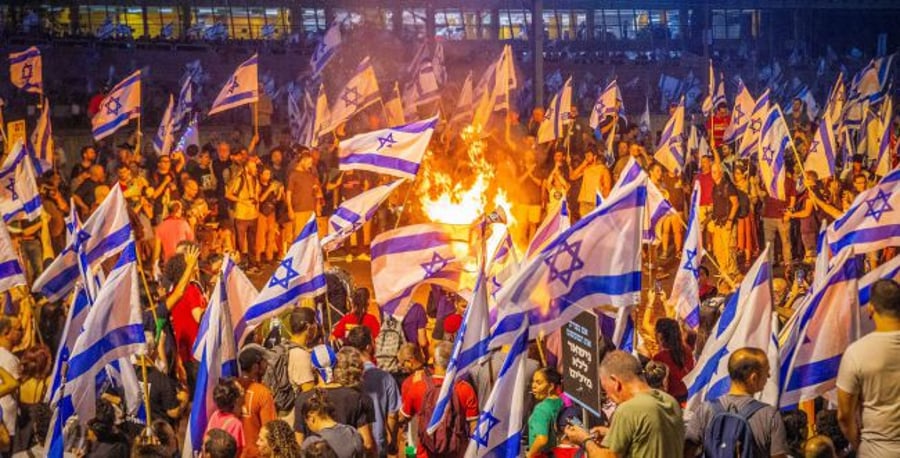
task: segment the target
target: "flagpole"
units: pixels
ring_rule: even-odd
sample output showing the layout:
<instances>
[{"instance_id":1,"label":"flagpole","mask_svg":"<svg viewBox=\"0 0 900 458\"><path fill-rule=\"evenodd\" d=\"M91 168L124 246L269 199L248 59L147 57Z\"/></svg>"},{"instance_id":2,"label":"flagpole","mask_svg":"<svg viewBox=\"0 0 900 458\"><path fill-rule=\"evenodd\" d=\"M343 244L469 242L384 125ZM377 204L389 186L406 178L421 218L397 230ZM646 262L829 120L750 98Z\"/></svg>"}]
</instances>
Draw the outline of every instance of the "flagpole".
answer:
<instances>
[{"instance_id":1,"label":"flagpole","mask_svg":"<svg viewBox=\"0 0 900 458\"><path fill-rule=\"evenodd\" d=\"M259 116L258 109L259 101L253 103L252 120L254 127L254 135L258 137L259 131Z\"/></svg>"},{"instance_id":2,"label":"flagpole","mask_svg":"<svg viewBox=\"0 0 900 458\"><path fill-rule=\"evenodd\" d=\"M147 363L148 364L146 353L141 359L142 374L143 382L143 400L145 409L146 423L144 430L146 438L152 437L152 431L151 427L152 423L151 414L150 396L149 391L150 387L148 379Z\"/></svg>"},{"instance_id":3,"label":"flagpole","mask_svg":"<svg viewBox=\"0 0 900 458\"><path fill-rule=\"evenodd\" d=\"M154 320L154 326L158 326L158 318L155 304L149 288L148 284L144 270L139 249L135 249L136 258L138 263L140 275L148 300L150 307L151 313Z\"/></svg>"},{"instance_id":4,"label":"flagpole","mask_svg":"<svg viewBox=\"0 0 900 458\"><path fill-rule=\"evenodd\" d=\"M728 273L723 270L715 260L713 256L709 254L709 252L704 249L703 254L706 258L716 269L720 274L729 284L734 289L737 285ZM679 221L687 231L688 227L681 214L676 212Z\"/></svg>"},{"instance_id":5,"label":"flagpole","mask_svg":"<svg viewBox=\"0 0 900 458\"><path fill-rule=\"evenodd\" d=\"M401 219L407 205L409 197L413 187L414 182L410 180L409 186L406 191L405 196L400 208L400 212L398 213L397 218L394 229L396 229L399 227Z\"/></svg>"}]
</instances>

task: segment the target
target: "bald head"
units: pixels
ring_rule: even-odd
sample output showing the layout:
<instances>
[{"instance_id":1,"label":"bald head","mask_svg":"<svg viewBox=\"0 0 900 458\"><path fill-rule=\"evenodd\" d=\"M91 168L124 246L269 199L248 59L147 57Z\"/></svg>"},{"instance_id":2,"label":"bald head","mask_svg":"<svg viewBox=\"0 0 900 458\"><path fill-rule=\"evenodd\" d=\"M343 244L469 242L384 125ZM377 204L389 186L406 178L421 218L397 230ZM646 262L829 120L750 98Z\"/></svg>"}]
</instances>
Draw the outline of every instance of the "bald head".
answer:
<instances>
[{"instance_id":1,"label":"bald head","mask_svg":"<svg viewBox=\"0 0 900 458\"><path fill-rule=\"evenodd\" d=\"M624 382L640 379L642 371L642 367L638 358L629 353L624 351L617 350L609 353L604 357L600 366L599 371L601 377L614 377Z\"/></svg>"},{"instance_id":2,"label":"bald head","mask_svg":"<svg viewBox=\"0 0 900 458\"><path fill-rule=\"evenodd\" d=\"M822 435L816 435L809 439L804 446L804 458L837 458L835 447L832 441L829 437Z\"/></svg>"}]
</instances>

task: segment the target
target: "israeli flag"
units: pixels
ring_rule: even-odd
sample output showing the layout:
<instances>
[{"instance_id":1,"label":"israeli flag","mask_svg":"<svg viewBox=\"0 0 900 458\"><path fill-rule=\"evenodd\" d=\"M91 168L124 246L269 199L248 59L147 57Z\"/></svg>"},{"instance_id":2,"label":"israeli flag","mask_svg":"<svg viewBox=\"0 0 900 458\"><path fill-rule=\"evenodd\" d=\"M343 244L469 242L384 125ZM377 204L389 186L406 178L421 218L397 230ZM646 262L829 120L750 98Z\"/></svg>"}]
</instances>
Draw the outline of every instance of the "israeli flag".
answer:
<instances>
[{"instance_id":1,"label":"israeli flag","mask_svg":"<svg viewBox=\"0 0 900 458\"><path fill-rule=\"evenodd\" d=\"M738 289L726 303L721 315L703 349L695 367L684 379L689 394L688 409L693 410L698 403L717 399L730 389L730 378L727 370L729 355L736 350L746 347L758 348L766 351L771 368L779 367L777 345L773 332L777 328L772 324L777 318L772 311L773 307L771 288L771 267L769 263L769 249L768 245L744 278ZM762 394L761 401L773 405L778 401L778 376L773 372Z\"/></svg>"},{"instance_id":2,"label":"israeli flag","mask_svg":"<svg viewBox=\"0 0 900 458\"><path fill-rule=\"evenodd\" d=\"M375 237L371 243L371 258L372 280L375 298L384 312L399 317L404 316L409 308L414 289L424 283L435 284L451 291L458 291L460 278L463 270L462 261L455 252L453 244L469 245L469 227L432 223L406 226L382 233Z\"/></svg>"},{"instance_id":3,"label":"israeli flag","mask_svg":"<svg viewBox=\"0 0 900 458\"><path fill-rule=\"evenodd\" d=\"M860 320L860 336L865 335L875 330L874 320L870 317L865 308L869 305L871 297L871 288L875 281L882 279L892 279L896 281L900 281L900 256L896 256L873 269L859 280L859 303L862 313Z\"/></svg>"},{"instance_id":4,"label":"israeli flag","mask_svg":"<svg viewBox=\"0 0 900 458\"><path fill-rule=\"evenodd\" d=\"M462 86L458 100L452 116L450 120L450 125L457 126L467 125L472 121L474 114L474 107L473 76L470 70Z\"/></svg>"},{"instance_id":5,"label":"israeli flag","mask_svg":"<svg viewBox=\"0 0 900 458\"><path fill-rule=\"evenodd\" d=\"M740 145L737 152L739 158L748 158L752 154L758 151L759 140L763 124L769 111L769 99L770 93L768 87L756 101L744 134L740 138Z\"/></svg>"},{"instance_id":6,"label":"israeli flag","mask_svg":"<svg viewBox=\"0 0 900 458\"><path fill-rule=\"evenodd\" d=\"M565 128L571 115L572 86L570 77L565 83L562 88L553 98L548 106L541 124L538 129L537 138L538 143L544 143L562 138L565 134Z\"/></svg>"},{"instance_id":7,"label":"israeli flag","mask_svg":"<svg viewBox=\"0 0 900 458\"><path fill-rule=\"evenodd\" d=\"M243 275L230 257L226 257L210 298L209 304L200 323L200 330L195 345L195 356L199 360L199 365L194 392L194 401L191 408L182 456L186 458L193 458L202 450L203 438L208 425L209 418L216 408L213 398L213 392L221 378L238 376L236 357L237 342L233 338L235 331L232 326L232 321L234 305L233 300L241 301L230 294L229 284L240 278L232 277L233 272Z\"/></svg>"},{"instance_id":8,"label":"israeli flag","mask_svg":"<svg viewBox=\"0 0 900 458\"><path fill-rule=\"evenodd\" d=\"M827 111L821 120L814 136L804 163L804 170L816 172L820 180L834 176L836 146L833 125Z\"/></svg>"},{"instance_id":9,"label":"israeli flag","mask_svg":"<svg viewBox=\"0 0 900 458\"><path fill-rule=\"evenodd\" d=\"M894 150L891 146L892 144L891 139L893 131L892 124L893 111L892 106L892 101L889 96L883 103L882 112L882 118L881 123L883 132L880 139L874 173L877 176L881 177L885 176L890 172L892 164L892 157L894 154Z\"/></svg>"},{"instance_id":10,"label":"israeli flag","mask_svg":"<svg viewBox=\"0 0 900 458\"><path fill-rule=\"evenodd\" d=\"M681 257L681 264L676 272L670 297L678 317L695 330L699 324L700 318L699 276L700 267L704 252L702 244L702 234L699 219L699 199L700 195L699 182L695 182L691 198L690 214Z\"/></svg>"},{"instance_id":11,"label":"israeli flag","mask_svg":"<svg viewBox=\"0 0 900 458\"><path fill-rule=\"evenodd\" d=\"M716 105L715 101L716 95L716 80L712 60L710 58L708 69L708 86L707 95L702 104L701 109L704 116L711 116ZM724 90L721 98L724 99Z\"/></svg>"},{"instance_id":12,"label":"israeli flag","mask_svg":"<svg viewBox=\"0 0 900 458\"><path fill-rule=\"evenodd\" d=\"M191 115L195 107L196 103L194 96L193 82L194 72L188 72L185 76L179 93L177 102L174 108L172 116L173 132L181 130L192 117Z\"/></svg>"},{"instance_id":13,"label":"israeli flag","mask_svg":"<svg viewBox=\"0 0 900 458\"><path fill-rule=\"evenodd\" d=\"M615 79L608 84L595 103L589 119L589 125L592 129L596 129L606 117L624 117L624 105L620 91ZM645 109L648 120L649 127L649 111L648 106Z\"/></svg>"},{"instance_id":14,"label":"israeli flag","mask_svg":"<svg viewBox=\"0 0 900 458\"><path fill-rule=\"evenodd\" d=\"M413 179L416 175L439 118L434 116L424 120L358 135L339 143L339 170L362 170L405 178Z\"/></svg>"},{"instance_id":15,"label":"israeli flag","mask_svg":"<svg viewBox=\"0 0 900 458\"><path fill-rule=\"evenodd\" d=\"M815 119L819 112L819 108L808 86L803 83L791 99L800 99L805 105L807 115L810 120ZM792 114L793 105L791 104L785 114Z\"/></svg>"},{"instance_id":16,"label":"israeli flag","mask_svg":"<svg viewBox=\"0 0 900 458\"><path fill-rule=\"evenodd\" d=\"M119 128L127 124L130 120L141 116L141 71L138 70L113 87L100 104L99 110L91 120L94 140L98 141L112 134Z\"/></svg>"},{"instance_id":17,"label":"israeli flag","mask_svg":"<svg viewBox=\"0 0 900 458\"><path fill-rule=\"evenodd\" d=\"M30 221L41 216L42 204L39 189L35 175L35 169L30 156L23 145L20 139L13 146L0 168L0 215L5 223L17 218L23 218Z\"/></svg>"},{"instance_id":18,"label":"israeli flag","mask_svg":"<svg viewBox=\"0 0 900 458\"><path fill-rule=\"evenodd\" d=\"M416 107L440 100L440 88L437 74L436 73L432 61L428 60L422 60L417 71L407 89L407 99L405 105L409 108Z\"/></svg>"},{"instance_id":19,"label":"israeli flag","mask_svg":"<svg viewBox=\"0 0 900 458\"><path fill-rule=\"evenodd\" d=\"M152 140L153 148L159 156L168 155L171 151L174 140L174 119L173 115L174 105L174 97L170 94L168 106L164 113L156 134Z\"/></svg>"},{"instance_id":20,"label":"israeli flag","mask_svg":"<svg viewBox=\"0 0 900 458\"><path fill-rule=\"evenodd\" d=\"M37 47L33 46L23 51L9 54L10 66L10 78L13 85L18 88L30 93L42 94L42 59L40 51Z\"/></svg>"},{"instance_id":21,"label":"israeli flag","mask_svg":"<svg viewBox=\"0 0 900 458\"><path fill-rule=\"evenodd\" d=\"M36 123L30 139L31 143L37 163L34 163L39 174L43 173L43 171L49 170L53 167L54 159L54 145L51 121L49 100L44 97L41 113Z\"/></svg>"},{"instance_id":22,"label":"israeli flag","mask_svg":"<svg viewBox=\"0 0 900 458\"><path fill-rule=\"evenodd\" d=\"M881 101L887 93L889 76L892 65L894 54L871 60L867 66L854 76L851 86L849 100L867 100L872 104L876 104Z\"/></svg>"},{"instance_id":23,"label":"israeli flag","mask_svg":"<svg viewBox=\"0 0 900 458\"><path fill-rule=\"evenodd\" d=\"M826 243L826 238L828 222L824 219L820 226L820 230L817 237L817 254L814 269L812 288L815 289L824 281L829 269L830 261L830 250Z\"/></svg>"},{"instance_id":24,"label":"israeli flag","mask_svg":"<svg viewBox=\"0 0 900 458\"><path fill-rule=\"evenodd\" d=\"M727 127L723 136L723 141L727 143L731 143L742 137L746 131L755 105L755 101L747 89L742 81L741 81L732 111L730 124Z\"/></svg>"},{"instance_id":25,"label":"israeli flag","mask_svg":"<svg viewBox=\"0 0 900 458\"><path fill-rule=\"evenodd\" d=\"M499 372L498 377L479 417L466 452L466 457L478 457L515 458L524 454L521 450L523 423L526 413L525 398L530 386L526 369L529 334L528 314L520 311L510 314L493 333L511 336L511 345L507 356Z\"/></svg>"},{"instance_id":26,"label":"israeli flag","mask_svg":"<svg viewBox=\"0 0 900 458\"><path fill-rule=\"evenodd\" d=\"M556 208L548 209L547 215L535 232L526 251L525 258L532 259L539 253L553 240L566 231L571 227L571 222L567 207L567 202L564 197Z\"/></svg>"},{"instance_id":27,"label":"israeli flag","mask_svg":"<svg viewBox=\"0 0 900 458\"><path fill-rule=\"evenodd\" d=\"M334 22L328 29L317 45L315 50L310 60L310 66L312 70L312 75L314 79L319 76L321 72L334 55L342 40L340 27L340 23Z\"/></svg>"},{"instance_id":28,"label":"israeli flag","mask_svg":"<svg viewBox=\"0 0 900 458\"><path fill-rule=\"evenodd\" d=\"M238 342L243 342L247 334L266 319L276 315L302 298L313 298L325 292L326 288L322 251L319 242L316 215L312 214L309 220L300 232L267 283L253 302L245 311L241 320L235 323L235 335L240 336Z\"/></svg>"},{"instance_id":29,"label":"israeli flag","mask_svg":"<svg viewBox=\"0 0 900 458\"><path fill-rule=\"evenodd\" d=\"M402 97L401 97L398 84L396 81L395 83L392 96L384 105L388 125L401 125L406 123L404 114Z\"/></svg>"},{"instance_id":30,"label":"israeli flag","mask_svg":"<svg viewBox=\"0 0 900 458\"><path fill-rule=\"evenodd\" d=\"M858 264L851 249L843 251L834 261L833 266L823 282L794 314L798 317L792 320L791 326L781 331L785 335L780 352L780 372L781 390L780 405L783 410L794 409L800 402L813 399L834 390L841 357L848 346L860 337L860 313L857 288Z\"/></svg>"},{"instance_id":31,"label":"israeli flag","mask_svg":"<svg viewBox=\"0 0 900 458\"><path fill-rule=\"evenodd\" d=\"M644 215L644 219L642 223L642 241L649 244L655 240L656 227L665 216L674 212L674 208L655 184L650 181L646 173L632 156L628 160L616 183L614 184L611 192L621 189L627 185L638 180L646 180L646 202Z\"/></svg>"},{"instance_id":32,"label":"israeli flag","mask_svg":"<svg viewBox=\"0 0 900 458\"><path fill-rule=\"evenodd\" d=\"M674 112L667 122L660 139L654 157L665 168L672 173L677 174L684 168L685 160L685 148L684 141L685 137L684 114L684 98L682 98Z\"/></svg>"},{"instance_id":33,"label":"israeli flag","mask_svg":"<svg viewBox=\"0 0 900 458\"><path fill-rule=\"evenodd\" d=\"M75 282L79 277L79 269L75 252L77 244L83 244L87 259L92 269L110 257L119 253L133 238L132 232L125 199L119 186L113 186L110 193L84 224L83 228L75 233L65 249L58 255L47 269L37 278L32 286L32 291L39 292L52 302L60 300L71 291Z\"/></svg>"},{"instance_id":34,"label":"israeli flag","mask_svg":"<svg viewBox=\"0 0 900 458\"><path fill-rule=\"evenodd\" d=\"M209 116L240 106L257 102L259 95L258 70L258 55L255 54L238 66L234 73L229 79L221 90L213 103L208 114Z\"/></svg>"},{"instance_id":35,"label":"israeli flag","mask_svg":"<svg viewBox=\"0 0 900 458\"><path fill-rule=\"evenodd\" d=\"M196 114L191 120L183 132L181 137L175 146L173 150L182 152L186 151L187 147L191 145L195 145L200 146L199 134Z\"/></svg>"},{"instance_id":36,"label":"israeli flag","mask_svg":"<svg viewBox=\"0 0 900 458\"><path fill-rule=\"evenodd\" d=\"M764 121L760 135L759 154L758 162L762 184L770 195L782 201L786 200L786 177L785 154L794 150L793 142L779 106L775 104L769 111Z\"/></svg>"},{"instance_id":37,"label":"israeli flag","mask_svg":"<svg viewBox=\"0 0 900 458\"><path fill-rule=\"evenodd\" d=\"M380 100L380 91L375 73L370 58L367 56L361 61L353 75L342 90L330 111L330 119L317 134L322 135L332 131L368 106Z\"/></svg>"},{"instance_id":38,"label":"israeli flag","mask_svg":"<svg viewBox=\"0 0 900 458\"><path fill-rule=\"evenodd\" d=\"M849 209L829 226L827 240L832 252L835 256L843 250L852 246L856 254L864 254L887 247L900 245L900 218L897 213L900 209L900 168L896 168L886 176L875 186L857 195Z\"/></svg>"},{"instance_id":39,"label":"israeli flag","mask_svg":"<svg viewBox=\"0 0 900 458\"><path fill-rule=\"evenodd\" d=\"M496 301L500 291L518 272L520 268L520 261L508 227L503 225L503 230L505 233L496 245L496 249L492 250L493 246L488 246L489 260L486 269L487 279L486 281L489 298L489 302L495 310ZM489 245L497 237L491 236L488 241Z\"/></svg>"},{"instance_id":40,"label":"israeli flag","mask_svg":"<svg viewBox=\"0 0 900 458\"><path fill-rule=\"evenodd\" d=\"M331 111L330 111L324 86L324 84L320 84L319 89L314 107L314 116L312 120L312 137L309 144L311 146L318 146L319 138L326 133L325 128L331 121Z\"/></svg>"},{"instance_id":41,"label":"israeli flag","mask_svg":"<svg viewBox=\"0 0 900 458\"><path fill-rule=\"evenodd\" d=\"M22 266L17 254L13 249L12 242L7 227L5 223L0 222L0 292L4 292L14 287L27 285L27 283Z\"/></svg>"},{"instance_id":42,"label":"israeli flag","mask_svg":"<svg viewBox=\"0 0 900 458\"><path fill-rule=\"evenodd\" d=\"M405 180L400 179L388 184L381 185L366 191L340 204L329 219L329 234L322 241L322 246L325 251L331 251L341 246L342 242L360 228L367 222L371 220L381 203Z\"/></svg>"},{"instance_id":43,"label":"israeli flag","mask_svg":"<svg viewBox=\"0 0 900 458\"><path fill-rule=\"evenodd\" d=\"M255 300L259 293L251 281L230 256L223 259L221 274L218 279L221 284L221 289L213 289L211 301L217 297L225 305L225 309L229 315L229 323L235 323L240 322L250 304ZM192 352L194 358L198 361L202 360L205 342L210 323L206 313L200 323ZM245 336L234 333L234 344L239 346Z\"/></svg>"},{"instance_id":44,"label":"israeli flag","mask_svg":"<svg viewBox=\"0 0 900 458\"><path fill-rule=\"evenodd\" d=\"M846 96L846 91L843 79L843 73L839 73L837 78L831 91L825 108L824 113L831 121L833 130L837 132L842 120L844 107L844 103Z\"/></svg>"}]
</instances>

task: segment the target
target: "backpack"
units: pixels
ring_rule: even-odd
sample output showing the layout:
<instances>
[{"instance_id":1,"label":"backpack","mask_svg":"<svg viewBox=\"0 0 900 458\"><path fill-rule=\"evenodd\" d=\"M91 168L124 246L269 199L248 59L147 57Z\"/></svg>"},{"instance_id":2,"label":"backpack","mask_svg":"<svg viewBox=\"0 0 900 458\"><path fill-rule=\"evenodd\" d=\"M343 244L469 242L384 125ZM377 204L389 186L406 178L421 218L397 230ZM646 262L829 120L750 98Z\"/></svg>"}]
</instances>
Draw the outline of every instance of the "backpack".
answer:
<instances>
[{"instance_id":1,"label":"backpack","mask_svg":"<svg viewBox=\"0 0 900 458\"><path fill-rule=\"evenodd\" d=\"M390 373L396 373L400 371L399 361L397 358L397 354L401 346L406 343L401 323L397 318L389 314L387 314L382 321L380 330L378 336L375 340L375 357L378 367L383 370Z\"/></svg>"},{"instance_id":2,"label":"backpack","mask_svg":"<svg viewBox=\"0 0 900 458\"><path fill-rule=\"evenodd\" d=\"M263 377L262 382L271 389L274 399L275 406L277 411L288 411L293 409L296 396L296 392L292 384L288 373L289 357L290 350L299 346L287 341L285 341L280 344L274 346L272 350L275 354L274 363L269 365Z\"/></svg>"},{"instance_id":3,"label":"backpack","mask_svg":"<svg viewBox=\"0 0 900 458\"><path fill-rule=\"evenodd\" d=\"M754 456L755 443L749 422L750 418L759 410L767 405L753 399L737 412L726 408L719 400L710 403L713 415L705 430L703 441L703 456L707 458L749 458Z\"/></svg>"},{"instance_id":4,"label":"backpack","mask_svg":"<svg viewBox=\"0 0 900 458\"><path fill-rule=\"evenodd\" d=\"M427 433L427 428L438 399L441 389L435 385L432 375L426 372L424 376L426 387L421 410L418 414L417 419L419 445L426 451L429 458L454 458L463 456L467 448L469 437L469 429L464 410L459 399L454 390L451 394L451 401L447 406L444 417L438 427L433 434ZM445 380L444 383L453 383L453 380Z\"/></svg>"},{"instance_id":5,"label":"backpack","mask_svg":"<svg viewBox=\"0 0 900 458\"><path fill-rule=\"evenodd\" d=\"M737 192L738 202L738 209L736 215L737 218L744 218L750 215L750 202L748 194L742 191L738 190Z\"/></svg>"}]
</instances>

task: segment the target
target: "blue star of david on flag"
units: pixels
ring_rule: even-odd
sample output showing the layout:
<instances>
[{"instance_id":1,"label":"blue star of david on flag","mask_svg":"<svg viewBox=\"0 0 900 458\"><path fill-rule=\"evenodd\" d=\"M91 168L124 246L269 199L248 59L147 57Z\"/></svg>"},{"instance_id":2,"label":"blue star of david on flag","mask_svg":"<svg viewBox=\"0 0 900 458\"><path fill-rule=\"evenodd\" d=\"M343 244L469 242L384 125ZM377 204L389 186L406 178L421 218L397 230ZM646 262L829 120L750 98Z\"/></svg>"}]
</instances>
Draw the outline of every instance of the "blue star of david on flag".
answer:
<instances>
[{"instance_id":1,"label":"blue star of david on flag","mask_svg":"<svg viewBox=\"0 0 900 458\"><path fill-rule=\"evenodd\" d=\"M79 229L77 233L74 238L72 249L76 252L78 252L82 250L86 243L91 237L91 234L85 230Z\"/></svg>"},{"instance_id":2,"label":"blue star of david on flag","mask_svg":"<svg viewBox=\"0 0 900 458\"><path fill-rule=\"evenodd\" d=\"M687 271L691 272L695 279L699 279L699 268L694 266L694 261L697 255L697 249L691 250L690 249L686 251L687 258L683 267Z\"/></svg>"},{"instance_id":3,"label":"blue star of david on flag","mask_svg":"<svg viewBox=\"0 0 900 458\"><path fill-rule=\"evenodd\" d=\"M435 251L433 253L431 261L421 264L421 267L425 270L426 278L433 276L439 272L448 265L451 259L443 258L440 254Z\"/></svg>"},{"instance_id":4,"label":"blue star of david on flag","mask_svg":"<svg viewBox=\"0 0 900 458\"><path fill-rule=\"evenodd\" d=\"M356 87L347 87L344 92L341 96L341 100L342 100L348 105L352 106L354 110L359 107L359 103L361 95Z\"/></svg>"},{"instance_id":5,"label":"blue star of david on flag","mask_svg":"<svg viewBox=\"0 0 900 458\"><path fill-rule=\"evenodd\" d=\"M757 119L752 119L749 125L749 129L754 133L758 133L760 131L761 127L761 121Z\"/></svg>"},{"instance_id":6,"label":"blue star of david on flag","mask_svg":"<svg viewBox=\"0 0 900 458\"><path fill-rule=\"evenodd\" d=\"M892 207L889 203L889 197L891 196L892 192L885 193L882 189L879 189L878 193L871 199L866 200L866 204L868 208L865 214L865 217L872 217L876 222L880 222L880 218L884 215L882 214L893 211Z\"/></svg>"},{"instance_id":7,"label":"blue star of david on flag","mask_svg":"<svg viewBox=\"0 0 900 458\"><path fill-rule=\"evenodd\" d=\"M770 166L771 166L775 158L775 152L770 146L766 145L763 149L763 160Z\"/></svg>"},{"instance_id":8,"label":"blue star of david on flag","mask_svg":"<svg viewBox=\"0 0 900 458\"><path fill-rule=\"evenodd\" d=\"M810 143L809 150L810 151L815 151L818 147L820 143L818 140L814 140Z\"/></svg>"},{"instance_id":9,"label":"blue star of david on flag","mask_svg":"<svg viewBox=\"0 0 900 458\"><path fill-rule=\"evenodd\" d=\"M33 65L31 62L27 62L22 66L21 73L21 78L26 81L28 81L32 78L33 74Z\"/></svg>"},{"instance_id":10,"label":"blue star of david on flag","mask_svg":"<svg viewBox=\"0 0 900 458\"><path fill-rule=\"evenodd\" d=\"M736 107L734 109L735 113L734 118L734 123L739 123L745 114L742 111L739 104L734 106Z\"/></svg>"},{"instance_id":11,"label":"blue star of david on flag","mask_svg":"<svg viewBox=\"0 0 900 458\"><path fill-rule=\"evenodd\" d=\"M268 285L270 287L277 285L285 289L287 289L291 280L301 275L293 268L291 259L287 258L280 263L279 268L273 274ZM280 268L284 268L284 276L278 279L278 271Z\"/></svg>"},{"instance_id":12,"label":"blue star of david on flag","mask_svg":"<svg viewBox=\"0 0 900 458\"><path fill-rule=\"evenodd\" d=\"M107 111L107 115L117 116L122 107L122 105L118 98L119 97L113 97L106 103L105 107Z\"/></svg>"},{"instance_id":13,"label":"blue star of david on flag","mask_svg":"<svg viewBox=\"0 0 900 458\"><path fill-rule=\"evenodd\" d=\"M376 151L378 151L385 147L391 148L393 144L396 144L397 142L393 137L393 133L389 133L386 137L378 137L379 145Z\"/></svg>"},{"instance_id":14,"label":"blue star of david on flag","mask_svg":"<svg viewBox=\"0 0 900 458\"><path fill-rule=\"evenodd\" d=\"M12 180L11 179L5 187L11 194L11 199L13 200L17 200L20 198L19 197L15 189L15 181Z\"/></svg>"},{"instance_id":15,"label":"blue star of david on flag","mask_svg":"<svg viewBox=\"0 0 900 458\"><path fill-rule=\"evenodd\" d=\"M602 115L605 111L606 107L601 97L601 99L595 104L595 108L596 112Z\"/></svg>"},{"instance_id":16,"label":"blue star of david on flag","mask_svg":"<svg viewBox=\"0 0 900 458\"><path fill-rule=\"evenodd\" d=\"M482 412L479 418L472 438L480 447L484 447L488 446L491 432L496 426L500 424L500 420L493 416L491 412Z\"/></svg>"},{"instance_id":17,"label":"blue star of david on flag","mask_svg":"<svg viewBox=\"0 0 900 458\"><path fill-rule=\"evenodd\" d=\"M552 254L543 260L549 267L549 281L559 280L568 287L570 283L572 275L579 270L584 267L584 261L577 256L582 242L580 240L573 243L569 244L567 240L562 240L560 244L556 246ZM568 267L562 269L558 267L558 261L563 262L565 258L559 259L567 254L569 258L569 263Z\"/></svg>"},{"instance_id":18,"label":"blue star of david on flag","mask_svg":"<svg viewBox=\"0 0 900 458\"><path fill-rule=\"evenodd\" d=\"M237 79L232 76L231 82L229 84L228 94L234 94L235 90L239 88L240 85Z\"/></svg>"}]
</instances>

